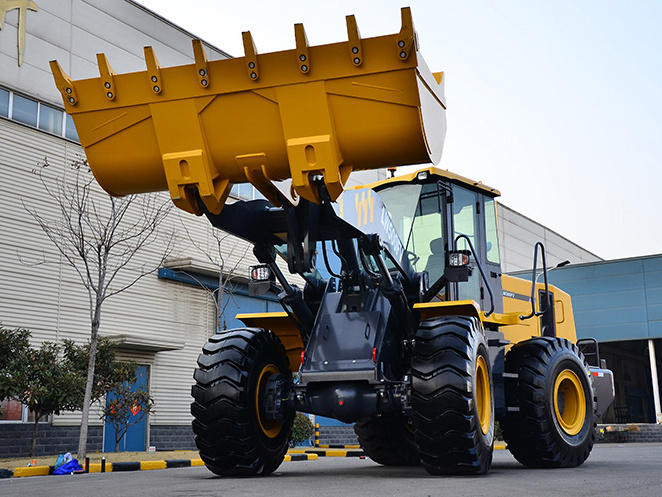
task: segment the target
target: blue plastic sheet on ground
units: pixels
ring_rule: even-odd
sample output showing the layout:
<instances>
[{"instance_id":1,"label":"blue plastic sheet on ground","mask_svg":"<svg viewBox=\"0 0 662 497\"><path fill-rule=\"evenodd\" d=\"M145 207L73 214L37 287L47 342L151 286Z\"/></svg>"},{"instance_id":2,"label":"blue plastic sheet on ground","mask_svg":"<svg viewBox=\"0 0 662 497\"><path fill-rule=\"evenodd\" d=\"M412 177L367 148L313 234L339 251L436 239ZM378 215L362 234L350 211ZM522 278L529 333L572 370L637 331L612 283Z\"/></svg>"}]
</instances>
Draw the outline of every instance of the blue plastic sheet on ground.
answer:
<instances>
[{"instance_id":1,"label":"blue plastic sheet on ground","mask_svg":"<svg viewBox=\"0 0 662 497\"><path fill-rule=\"evenodd\" d=\"M59 475L70 474L76 471L81 471L84 469L80 465L77 459L72 459L72 460L62 465L53 472L53 475Z\"/></svg>"}]
</instances>

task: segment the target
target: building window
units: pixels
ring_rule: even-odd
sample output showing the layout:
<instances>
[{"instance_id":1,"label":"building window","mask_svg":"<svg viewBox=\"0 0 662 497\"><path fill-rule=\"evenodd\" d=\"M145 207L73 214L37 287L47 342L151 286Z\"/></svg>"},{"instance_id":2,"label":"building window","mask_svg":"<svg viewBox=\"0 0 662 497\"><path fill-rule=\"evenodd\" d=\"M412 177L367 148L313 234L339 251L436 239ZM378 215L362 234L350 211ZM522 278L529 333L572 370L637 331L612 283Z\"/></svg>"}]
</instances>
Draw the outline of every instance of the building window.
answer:
<instances>
[{"instance_id":1,"label":"building window","mask_svg":"<svg viewBox=\"0 0 662 497\"><path fill-rule=\"evenodd\" d=\"M11 118L19 122L37 127L38 106L38 102L21 96L14 93L13 98L12 114Z\"/></svg>"},{"instance_id":2,"label":"building window","mask_svg":"<svg viewBox=\"0 0 662 497\"><path fill-rule=\"evenodd\" d=\"M65 137L71 140L79 143L80 141L72 118L70 114L65 114Z\"/></svg>"},{"instance_id":3,"label":"building window","mask_svg":"<svg viewBox=\"0 0 662 497\"><path fill-rule=\"evenodd\" d=\"M9 91L0 88L0 116L5 117L9 117Z\"/></svg>"},{"instance_id":4,"label":"building window","mask_svg":"<svg viewBox=\"0 0 662 497\"><path fill-rule=\"evenodd\" d=\"M63 115L62 111L46 105L42 104L41 103L39 111L39 120L38 127L43 130L60 136L62 135Z\"/></svg>"},{"instance_id":5,"label":"building window","mask_svg":"<svg viewBox=\"0 0 662 497\"><path fill-rule=\"evenodd\" d=\"M51 106L2 88L0 88L0 117L6 117L19 122L29 125L58 136L80 143L72 118L61 110Z\"/></svg>"}]
</instances>

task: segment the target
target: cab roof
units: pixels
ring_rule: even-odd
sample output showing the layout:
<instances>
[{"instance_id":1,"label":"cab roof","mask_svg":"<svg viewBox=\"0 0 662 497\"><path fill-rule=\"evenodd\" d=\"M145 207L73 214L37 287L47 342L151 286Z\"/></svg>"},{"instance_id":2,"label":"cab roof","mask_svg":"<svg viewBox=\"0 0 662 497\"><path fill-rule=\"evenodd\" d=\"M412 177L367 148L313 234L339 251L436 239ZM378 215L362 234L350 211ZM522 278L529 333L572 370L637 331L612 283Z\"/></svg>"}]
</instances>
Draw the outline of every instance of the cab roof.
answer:
<instances>
[{"instance_id":1,"label":"cab roof","mask_svg":"<svg viewBox=\"0 0 662 497\"><path fill-rule=\"evenodd\" d=\"M431 176L436 176L443 179L449 180L454 183L463 185L471 189L477 190L491 197L496 197L501 195L497 189L488 186L479 181L475 181L452 172L434 167L428 167L416 171L412 173L397 176L366 185L360 188L367 187L377 190L389 184L406 183L415 182L421 173L427 172Z\"/></svg>"}]
</instances>

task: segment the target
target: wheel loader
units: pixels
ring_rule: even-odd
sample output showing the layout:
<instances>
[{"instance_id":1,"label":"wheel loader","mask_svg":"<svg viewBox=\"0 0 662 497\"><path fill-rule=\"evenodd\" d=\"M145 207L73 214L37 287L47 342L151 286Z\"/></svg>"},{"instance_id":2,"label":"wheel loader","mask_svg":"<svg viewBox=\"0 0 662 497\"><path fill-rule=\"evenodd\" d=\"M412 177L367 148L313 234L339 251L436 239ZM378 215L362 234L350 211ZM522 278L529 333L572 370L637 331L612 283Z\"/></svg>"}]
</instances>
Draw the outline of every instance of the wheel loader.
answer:
<instances>
[{"instance_id":1,"label":"wheel loader","mask_svg":"<svg viewBox=\"0 0 662 497\"><path fill-rule=\"evenodd\" d=\"M209 61L199 40L193 40L194 64L161 68L153 48L145 47L146 71L116 75L103 53L98 55L100 77L73 82L55 60L50 64L67 112L71 114L94 175L102 187L113 196L167 190L176 206L193 214L206 216L213 226L252 243L259 265L251 268L251 294L277 293L283 312L238 315L246 327L215 333L203 348L194 375L191 410L196 444L207 468L217 475L268 475L278 469L287 451L296 411L352 422L363 450L376 462L387 466L422 465L431 474L484 474L490 469L497 421L513 457L528 467L575 467L587 460L595 440L596 419L613 400L613 379L592 339L577 343L570 296L548 283L544 247L536 243L531 282L501 274L496 209L497 190L432 165L359 188L346 187L352 171L439 162L446 130L444 74L430 72L421 55L409 8L403 8L399 33L362 39L354 16L347 16L348 41L310 47L302 24L295 25L295 50L258 54L249 31L243 34L245 57ZM264 199L227 201L233 184L252 183ZM301 284L294 284L276 262L281 257Z\"/></svg>"}]
</instances>

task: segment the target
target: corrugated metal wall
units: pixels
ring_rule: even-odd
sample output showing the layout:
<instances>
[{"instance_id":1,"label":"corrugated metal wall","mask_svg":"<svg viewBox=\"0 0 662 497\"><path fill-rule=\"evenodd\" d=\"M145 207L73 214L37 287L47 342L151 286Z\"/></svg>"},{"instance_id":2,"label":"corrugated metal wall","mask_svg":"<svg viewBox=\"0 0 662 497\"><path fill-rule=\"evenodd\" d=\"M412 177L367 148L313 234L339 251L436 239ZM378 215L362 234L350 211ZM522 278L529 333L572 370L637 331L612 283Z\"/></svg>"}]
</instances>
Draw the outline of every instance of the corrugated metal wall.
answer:
<instances>
[{"instance_id":1,"label":"corrugated metal wall","mask_svg":"<svg viewBox=\"0 0 662 497\"><path fill-rule=\"evenodd\" d=\"M28 127L2 119L0 126L0 320L5 327L29 327L36 342L70 338L82 343L88 339L90 331L88 296L75 272L63 264L59 254L26 210L26 205L47 218L57 218L56 205L45 194L44 188L34 170L39 162L47 158L50 165L43 172L50 177L66 170L65 164L82 152L78 145ZM215 329L215 308L206 290L160 278L154 273L145 277L127 291L108 300L103 307L101 319L101 333L105 335L123 334L144 339L157 347L182 347L177 350L149 352L120 351L123 356L136 358L141 364L151 365L151 387L155 402L155 412L150 421L157 424L185 424L189 422L190 387L196 359L207 338ZM191 255L193 248L182 228L184 222L197 243L214 254L214 242L208 221L173 210L160 228L162 239L174 237L172 256L177 257ZM156 266L161 257L164 243L156 243L141 252L134 265ZM78 423L79 417L72 413L56 417L54 424ZM238 265L247 273L247 265L255 263L249 250L249 256ZM244 250L235 250L228 263L234 265L236 261L231 258L245 254ZM244 243L232 238L227 245L235 247ZM125 276L116 285L130 282L133 276ZM34 264L41 261L49 264Z\"/></svg>"},{"instance_id":2,"label":"corrugated metal wall","mask_svg":"<svg viewBox=\"0 0 662 497\"><path fill-rule=\"evenodd\" d=\"M578 337L595 337L599 342L662 338L662 255L593 263L561 268L548 274L550 282L557 285L572 296L573 306Z\"/></svg>"},{"instance_id":3,"label":"corrugated metal wall","mask_svg":"<svg viewBox=\"0 0 662 497\"><path fill-rule=\"evenodd\" d=\"M548 266L551 267L567 259L573 264L603 260L600 257L586 250L555 232L500 203L497 208L498 220L499 242L501 251L502 271L506 273L523 270L531 270L533 266L533 252L536 242L541 241L545 246Z\"/></svg>"}]
</instances>

